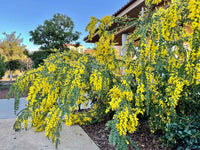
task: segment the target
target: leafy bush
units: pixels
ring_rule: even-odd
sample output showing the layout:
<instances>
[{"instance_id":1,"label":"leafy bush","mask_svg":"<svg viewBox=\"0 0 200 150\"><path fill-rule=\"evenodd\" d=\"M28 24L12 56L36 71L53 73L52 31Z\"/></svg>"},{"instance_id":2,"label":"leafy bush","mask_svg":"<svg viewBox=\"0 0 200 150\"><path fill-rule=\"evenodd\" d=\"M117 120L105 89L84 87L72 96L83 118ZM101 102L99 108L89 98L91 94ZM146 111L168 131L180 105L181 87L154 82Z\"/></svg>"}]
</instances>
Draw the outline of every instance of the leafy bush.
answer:
<instances>
[{"instance_id":1,"label":"leafy bush","mask_svg":"<svg viewBox=\"0 0 200 150\"><path fill-rule=\"evenodd\" d=\"M165 129L165 134L163 138L164 141L167 145L168 146L175 148L179 149L177 150L188 149L200 149L200 117L192 116L187 116L184 118L180 118L176 123L172 123L168 124L166 130Z\"/></svg>"},{"instance_id":2,"label":"leafy bush","mask_svg":"<svg viewBox=\"0 0 200 150\"><path fill-rule=\"evenodd\" d=\"M44 61L44 59L46 59L50 54L55 53L54 51L50 50L41 50L43 51L38 51L32 52L34 53L28 56L32 59L32 60L34 64L33 67L36 68L39 66L40 65L38 64L43 65Z\"/></svg>"},{"instance_id":3,"label":"leafy bush","mask_svg":"<svg viewBox=\"0 0 200 150\"><path fill-rule=\"evenodd\" d=\"M4 61L4 57L3 56L2 57L0 53L0 79L3 77L6 71L6 66Z\"/></svg>"},{"instance_id":4,"label":"leafy bush","mask_svg":"<svg viewBox=\"0 0 200 150\"><path fill-rule=\"evenodd\" d=\"M101 121L104 116L108 115L112 118L107 124L107 128L111 128L109 139L113 145L117 145L117 149L127 149L128 144L133 143L127 135L129 133L134 133L138 128L140 119L147 118L152 133L161 130L164 132L168 124L176 122L177 118L187 116L186 111L193 112L195 116L200 116L199 112L200 106L198 89L200 81L200 44L199 40L200 36L200 16L196 11L200 5L198 0L172 0L171 4L167 9L159 8L152 12L152 11L161 0L146 0L147 8L143 17L139 17L138 20L125 17L121 18L106 16L99 20L93 16L86 29L90 31L89 38L93 38L92 37L98 24L99 43L97 42L95 57L87 55L82 55L75 52L67 52L51 54L44 62L44 65L38 67L25 73L24 76L18 78L11 88L8 97L15 93L15 110L17 110L21 93L27 92L30 84L31 86L27 99L28 103L27 106L18 116L14 126L18 131L23 124L27 129L28 121L38 131L45 130L45 135L53 141L57 147L59 141L61 125L64 118L66 125L93 123L97 121ZM107 30L114 22L126 27L136 23L136 29L129 37L126 46L126 56L120 58L116 56L116 52L114 48L114 34L120 27L110 31ZM81 104L86 106L91 100L91 110L82 112L76 111ZM118 74L121 67L125 68L123 75ZM188 31L184 26L191 27L192 31Z\"/></svg>"}]
</instances>

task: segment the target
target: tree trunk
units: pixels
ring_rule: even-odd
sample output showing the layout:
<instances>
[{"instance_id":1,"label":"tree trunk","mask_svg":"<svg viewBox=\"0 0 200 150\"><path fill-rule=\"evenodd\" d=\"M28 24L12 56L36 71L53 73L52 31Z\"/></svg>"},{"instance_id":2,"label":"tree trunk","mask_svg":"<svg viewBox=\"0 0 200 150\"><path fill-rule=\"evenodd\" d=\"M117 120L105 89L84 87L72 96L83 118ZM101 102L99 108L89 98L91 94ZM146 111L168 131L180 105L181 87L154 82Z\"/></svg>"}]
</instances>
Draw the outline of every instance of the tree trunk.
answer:
<instances>
[{"instance_id":1,"label":"tree trunk","mask_svg":"<svg viewBox=\"0 0 200 150\"><path fill-rule=\"evenodd\" d=\"M12 71L10 69L10 81L12 81Z\"/></svg>"}]
</instances>

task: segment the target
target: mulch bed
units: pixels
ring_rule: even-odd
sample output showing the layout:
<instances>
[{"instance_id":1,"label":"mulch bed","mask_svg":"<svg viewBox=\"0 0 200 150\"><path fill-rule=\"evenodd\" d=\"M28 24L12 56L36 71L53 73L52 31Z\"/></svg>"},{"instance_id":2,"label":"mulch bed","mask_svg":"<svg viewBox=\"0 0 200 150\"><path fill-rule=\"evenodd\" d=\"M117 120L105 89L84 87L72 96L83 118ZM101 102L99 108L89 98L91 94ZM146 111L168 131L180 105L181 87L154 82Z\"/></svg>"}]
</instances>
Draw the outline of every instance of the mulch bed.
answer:
<instances>
[{"instance_id":1,"label":"mulch bed","mask_svg":"<svg viewBox=\"0 0 200 150\"><path fill-rule=\"evenodd\" d=\"M141 127L140 130L134 133L129 135L135 143L140 150L172 150L169 148L163 147L161 142L159 140L159 136L161 135L153 135L147 128L143 127ZM95 124L85 126L81 126L83 129L90 137L96 144L101 150L114 150L117 148L108 143L109 134L109 130L105 130L105 125L107 121L103 121ZM134 150L135 148L130 145L129 146L128 150Z\"/></svg>"},{"instance_id":2,"label":"mulch bed","mask_svg":"<svg viewBox=\"0 0 200 150\"><path fill-rule=\"evenodd\" d=\"M3 89L5 90L1 90L0 93L0 99L6 99L7 94L9 91L9 89Z\"/></svg>"}]
</instances>

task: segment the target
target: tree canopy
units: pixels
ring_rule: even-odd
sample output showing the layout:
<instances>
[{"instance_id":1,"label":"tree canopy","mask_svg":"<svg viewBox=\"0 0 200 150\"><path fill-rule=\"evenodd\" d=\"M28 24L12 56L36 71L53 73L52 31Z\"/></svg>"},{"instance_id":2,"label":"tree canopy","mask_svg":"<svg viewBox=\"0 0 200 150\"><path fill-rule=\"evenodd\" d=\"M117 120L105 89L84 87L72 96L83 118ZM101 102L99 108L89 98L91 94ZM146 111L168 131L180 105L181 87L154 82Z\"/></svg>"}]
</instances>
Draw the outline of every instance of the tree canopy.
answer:
<instances>
[{"instance_id":1,"label":"tree canopy","mask_svg":"<svg viewBox=\"0 0 200 150\"><path fill-rule=\"evenodd\" d=\"M16 32L12 32L11 34L7 34L5 31L3 34L5 38L0 41L0 45L1 49L0 50L0 54L1 54L5 57L6 67L9 71L10 69L10 80L12 80L12 71L15 71L16 69L20 69L22 66L21 60L25 59L26 57L25 53L24 55L25 46L21 43L23 42L23 38L19 37L22 35L20 33L17 37L16 34Z\"/></svg>"},{"instance_id":2,"label":"tree canopy","mask_svg":"<svg viewBox=\"0 0 200 150\"><path fill-rule=\"evenodd\" d=\"M15 60L17 59L21 59L25 58L25 56L23 52L25 50L25 46L22 44L23 40L24 39L20 37L21 35L20 33L17 37L16 32L12 32L11 34L8 34L5 32L3 33L4 37L0 42L0 48L1 46L0 53L1 54L5 57L5 61Z\"/></svg>"},{"instance_id":3,"label":"tree canopy","mask_svg":"<svg viewBox=\"0 0 200 150\"><path fill-rule=\"evenodd\" d=\"M76 31L74 32L73 33L74 25L74 24L72 20L68 16L57 13L52 16L54 17L48 20L45 20L43 25L39 25L34 31L31 31L29 32L31 36L30 41L32 41L34 44L41 45L40 49L45 50L55 49L62 50L65 48L65 44L68 43L70 43L77 40L79 37L80 33Z\"/></svg>"},{"instance_id":4,"label":"tree canopy","mask_svg":"<svg viewBox=\"0 0 200 150\"><path fill-rule=\"evenodd\" d=\"M14 71L21 68L23 65L22 61L19 59L15 59L17 60L11 60L6 62L6 68L12 71Z\"/></svg>"}]
</instances>

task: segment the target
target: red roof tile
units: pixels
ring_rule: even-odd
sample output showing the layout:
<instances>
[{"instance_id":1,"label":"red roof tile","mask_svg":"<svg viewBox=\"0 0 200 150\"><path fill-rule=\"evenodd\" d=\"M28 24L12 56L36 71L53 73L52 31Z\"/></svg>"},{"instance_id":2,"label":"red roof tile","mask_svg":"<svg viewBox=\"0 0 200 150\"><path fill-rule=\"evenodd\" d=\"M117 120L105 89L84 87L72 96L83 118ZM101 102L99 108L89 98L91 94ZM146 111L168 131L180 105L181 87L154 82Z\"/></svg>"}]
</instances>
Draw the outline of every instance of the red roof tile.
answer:
<instances>
[{"instance_id":1,"label":"red roof tile","mask_svg":"<svg viewBox=\"0 0 200 150\"><path fill-rule=\"evenodd\" d=\"M78 44L66 44L64 45L71 46L76 46ZM79 46L84 46L80 44Z\"/></svg>"}]
</instances>

